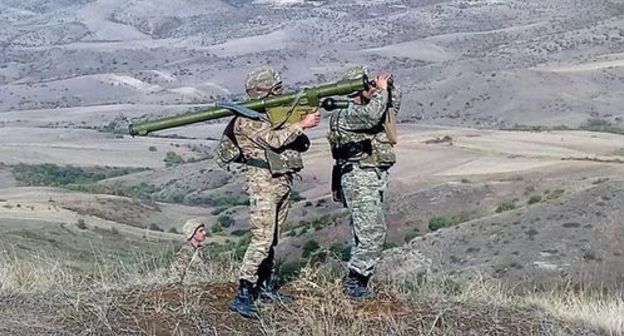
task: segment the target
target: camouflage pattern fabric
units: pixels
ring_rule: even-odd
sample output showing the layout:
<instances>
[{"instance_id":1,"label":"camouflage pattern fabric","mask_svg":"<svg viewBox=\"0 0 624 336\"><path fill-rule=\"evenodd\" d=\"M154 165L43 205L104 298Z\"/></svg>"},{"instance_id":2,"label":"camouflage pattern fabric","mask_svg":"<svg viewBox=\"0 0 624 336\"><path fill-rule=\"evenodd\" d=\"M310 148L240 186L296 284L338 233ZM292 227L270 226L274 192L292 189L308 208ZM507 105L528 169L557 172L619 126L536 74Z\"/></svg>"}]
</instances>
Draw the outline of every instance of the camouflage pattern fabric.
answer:
<instances>
[{"instance_id":1,"label":"camouflage pattern fabric","mask_svg":"<svg viewBox=\"0 0 624 336\"><path fill-rule=\"evenodd\" d=\"M289 124L280 129L275 130L271 128L271 124L266 120L254 120L240 117L236 119L234 127L234 135L242 154L246 158L252 158L265 160L265 149L278 150L287 145L295 141L299 136L303 135L302 129L296 126Z\"/></svg>"},{"instance_id":2,"label":"camouflage pattern fabric","mask_svg":"<svg viewBox=\"0 0 624 336\"><path fill-rule=\"evenodd\" d=\"M366 105L360 105L353 103L349 104L348 108L334 111L330 120L330 124L334 125L339 129L336 131L342 131L344 132L369 130L374 128L379 125L384 114L385 113L388 101L388 93L385 89L384 91L377 91Z\"/></svg>"},{"instance_id":3,"label":"camouflage pattern fabric","mask_svg":"<svg viewBox=\"0 0 624 336\"><path fill-rule=\"evenodd\" d=\"M265 274L272 271L274 259L274 247L278 244L279 229L285 222L290 202L293 179L291 173L273 177L269 170L250 166L245 166L246 185L245 189L250 198L249 217L252 236L250 243L244 256L239 278L255 283ZM246 158L265 159L265 149L278 150L290 144L303 134L301 128L286 124L282 129L275 130L271 129L271 124L266 120L252 120L244 118L238 118L234 128L234 134L243 154Z\"/></svg>"},{"instance_id":4,"label":"camouflage pattern fabric","mask_svg":"<svg viewBox=\"0 0 624 336\"><path fill-rule=\"evenodd\" d=\"M250 226L252 237L244 256L239 279L244 279L257 284L259 279L268 276L272 271L274 264L274 248L278 244L279 230L286 220L290 203L290 196L293 178L288 174L273 178L268 170L254 167L246 167L245 172L247 181L245 189L250 198L249 213Z\"/></svg>"},{"instance_id":5,"label":"camouflage pattern fabric","mask_svg":"<svg viewBox=\"0 0 624 336\"><path fill-rule=\"evenodd\" d=\"M334 111L331 116L328 138L338 165L344 167L340 179L343 204L350 210L352 230L352 254L349 263L349 269L367 277L371 275L380 258L386 238L384 195L387 189L389 176L387 169L395 163L393 143L386 132L387 112L396 115L398 108L388 109L389 94L387 90L378 90L367 104L359 104L354 101L346 108ZM349 69L344 75L344 79L353 79L369 73L365 67L356 66ZM340 149L370 140L371 151L345 151ZM400 104L400 91L397 96L393 96L393 103ZM344 169L348 165L352 165L353 169Z\"/></svg>"},{"instance_id":6,"label":"camouflage pattern fabric","mask_svg":"<svg viewBox=\"0 0 624 336\"><path fill-rule=\"evenodd\" d=\"M360 78L364 76L368 76L369 75L367 67L360 65L357 65L350 67L345 73L342 78L344 80L350 80Z\"/></svg>"},{"instance_id":7,"label":"camouflage pattern fabric","mask_svg":"<svg viewBox=\"0 0 624 336\"><path fill-rule=\"evenodd\" d=\"M181 284L186 280L195 279L199 279L203 268L205 265L205 260L201 248L196 248L187 242L177 251L169 268L169 281L174 283Z\"/></svg>"},{"instance_id":8,"label":"camouflage pattern fabric","mask_svg":"<svg viewBox=\"0 0 624 336\"><path fill-rule=\"evenodd\" d=\"M272 87L276 86L282 82L280 74L271 67L266 66L255 70L248 75L245 82L245 87L249 98L254 99L263 97L267 95Z\"/></svg>"},{"instance_id":9,"label":"camouflage pattern fabric","mask_svg":"<svg viewBox=\"0 0 624 336\"><path fill-rule=\"evenodd\" d=\"M352 171L344 174L341 179L344 200L351 213L352 237L352 250L349 268L365 276L370 276L380 258L386 238L386 225L384 211L384 196L388 183L388 171L376 169L361 169L355 166Z\"/></svg>"}]
</instances>

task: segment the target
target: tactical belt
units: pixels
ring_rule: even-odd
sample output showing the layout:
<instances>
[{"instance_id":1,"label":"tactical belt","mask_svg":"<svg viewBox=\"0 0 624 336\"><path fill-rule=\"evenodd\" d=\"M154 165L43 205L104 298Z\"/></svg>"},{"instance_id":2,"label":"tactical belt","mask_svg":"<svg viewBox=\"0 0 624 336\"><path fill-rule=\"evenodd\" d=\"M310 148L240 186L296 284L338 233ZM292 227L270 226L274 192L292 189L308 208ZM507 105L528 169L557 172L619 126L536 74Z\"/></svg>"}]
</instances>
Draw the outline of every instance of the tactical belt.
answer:
<instances>
[{"instance_id":1,"label":"tactical belt","mask_svg":"<svg viewBox=\"0 0 624 336\"><path fill-rule=\"evenodd\" d=\"M244 164L255 167L263 169L270 169L270 167L267 161L259 159L251 158L249 158L243 161Z\"/></svg>"},{"instance_id":2,"label":"tactical belt","mask_svg":"<svg viewBox=\"0 0 624 336\"><path fill-rule=\"evenodd\" d=\"M358 142L349 142L337 147L332 147L332 156L336 159L340 159L347 160L358 156L364 153L365 154L371 155L372 151L372 144L370 139L366 139Z\"/></svg>"}]
</instances>

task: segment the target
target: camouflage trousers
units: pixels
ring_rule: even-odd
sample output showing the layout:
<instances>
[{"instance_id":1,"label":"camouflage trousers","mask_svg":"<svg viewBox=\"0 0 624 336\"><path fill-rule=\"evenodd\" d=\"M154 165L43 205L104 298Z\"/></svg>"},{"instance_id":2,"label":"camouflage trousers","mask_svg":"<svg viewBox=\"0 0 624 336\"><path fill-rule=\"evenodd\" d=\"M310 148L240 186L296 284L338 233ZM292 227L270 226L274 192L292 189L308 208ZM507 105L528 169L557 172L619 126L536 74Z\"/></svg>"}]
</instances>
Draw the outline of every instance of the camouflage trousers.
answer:
<instances>
[{"instance_id":1,"label":"camouflage trousers","mask_svg":"<svg viewBox=\"0 0 624 336\"><path fill-rule=\"evenodd\" d=\"M351 171L343 174L341 178L342 194L345 205L350 209L352 232L352 241L351 258L349 262L349 269L365 276L370 276L379 260L385 242L387 229L384 211L384 196L388 183L388 171L371 168L361 169L357 166Z\"/></svg>"},{"instance_id":2,"label":"camouflage trousers","mask_svg":"<svg viewBox=\"0 0 624 336\"><path fill-rule=\"evenodd\" d=\"M247 178L246 189L250 199L249 212L249 218L252 237L244 256L240 274L240 278L255 283L259 283L270 276L274 265L274 249L278 242L280 226L285 223L289 207L293 180L291 175L285 175L277 177L272 177L268 170L254 167L248 167L245 173Z\"/></svg>"}]
</instances>

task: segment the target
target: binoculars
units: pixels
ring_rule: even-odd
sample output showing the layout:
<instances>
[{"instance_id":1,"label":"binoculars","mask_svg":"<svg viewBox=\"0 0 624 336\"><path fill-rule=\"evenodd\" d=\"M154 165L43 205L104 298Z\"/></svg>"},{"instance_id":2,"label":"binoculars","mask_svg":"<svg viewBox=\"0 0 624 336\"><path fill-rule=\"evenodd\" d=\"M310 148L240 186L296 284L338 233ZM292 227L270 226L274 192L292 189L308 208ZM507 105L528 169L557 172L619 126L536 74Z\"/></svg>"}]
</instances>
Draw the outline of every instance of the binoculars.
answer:
<instances>
[{"instance_id":1,"label":"binoculars","mask_svg":"<svg viewBox=\"0 0 624 336\"><path fill-rule=\"evenodd\" d=\"M377 87L375 79L370 80L367 76L365 79L366 86L369 87ZM388 87L390 87L390 89L393 85L393 75L391 75L388 80Z\"/></svg>"}]
</instances>

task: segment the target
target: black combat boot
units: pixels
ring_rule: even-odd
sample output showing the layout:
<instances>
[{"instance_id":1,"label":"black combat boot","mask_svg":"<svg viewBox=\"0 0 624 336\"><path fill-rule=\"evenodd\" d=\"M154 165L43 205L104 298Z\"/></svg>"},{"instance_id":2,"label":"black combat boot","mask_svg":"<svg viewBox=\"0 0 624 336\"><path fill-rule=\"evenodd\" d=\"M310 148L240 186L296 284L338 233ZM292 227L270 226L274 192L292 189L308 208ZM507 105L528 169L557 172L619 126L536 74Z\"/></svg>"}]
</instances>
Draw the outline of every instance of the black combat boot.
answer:
<instances>
[{"instance_id":1,"label":"black combat boot","mask_svg":"<svg viewBox=\"0 0 624 336\"><path fill-rule=\"evenodd\" d=\"M292 297L278 292L278 288L273 280L271 276L267 277L258 282L259 299L264 303L288 303L292 302Z\"/></svg>"},{"instance_id":2,"label":"black combat boot","mask_svg":"<svg viewBox=\"0 0 624 336\"><path fill-rule=\"evenodd\" d=\"M359 299L367 299L373 297L373 292L367 287L369 279L369 276L364 276L352 270L350 270L348 275L345 280L343 284L344 289L347 294L354 298Z\"/></svg>"},{"instance_id":3,"label":"black combat boot","mask_svg":"<svg viewBox=\"0 0 624 336\"><path fill-rule=\"evenodd\" d=\"M241 279L239 283L238 293L231 303L229 307L230 310L239 314L247 318L257 319L258 315L254 301L254 294L253 283L246 280Z\"/></svg>"}]
</instances>

